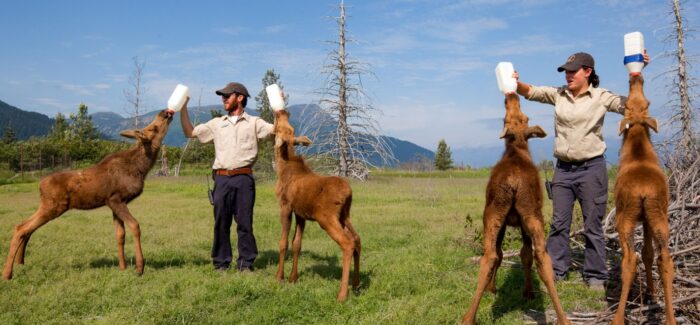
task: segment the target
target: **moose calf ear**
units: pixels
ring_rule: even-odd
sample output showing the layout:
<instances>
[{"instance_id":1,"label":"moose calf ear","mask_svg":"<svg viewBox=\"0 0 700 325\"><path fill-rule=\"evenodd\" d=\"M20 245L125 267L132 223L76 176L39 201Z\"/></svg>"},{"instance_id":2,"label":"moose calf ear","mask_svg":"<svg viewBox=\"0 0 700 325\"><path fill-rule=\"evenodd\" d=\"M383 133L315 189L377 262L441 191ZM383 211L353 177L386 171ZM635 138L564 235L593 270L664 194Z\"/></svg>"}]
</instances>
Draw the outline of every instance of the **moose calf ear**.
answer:
<instances>
[{"instance_id":1,"label":"moose calf ear","mask_svg":"<svg viewBox=\"0 0 700 325\"><path fill-rule=\"evenodd\" d=\"M310 145L313 143L307 136L302 136L298 137L295 137L294 144L297 145L309 146Z\"/></svg>"},{"instance_id":2,"label":"moose calf ear","mask_svg":"<svg viewBox=\"0 0 700 325\"><path fill-rule=\"evenodd\" d=\"M506 137L509 133L509 129L508 131L507 127L504 127L500 134L499 133L499 138L502 139Z\"/></svg>"},{"instance_id":3,"label":"moose calf ear","mask_svg":"<svg viewBox=\"0 0 700 325\"><path fill-rule=\"evenodd\" d=\"M646 118L643 123L648 127L654 130L654 132L658 133L658 123L657 119L653 118Z\"/></svg>"},{"instance_id":4,"label":"moose calf ear","mask_svg":"<svg viewBox=\"0 0 700 325\"><path fill-rule=\"evenodd\" d=\"M281 147L283 145L283 141L281 137L277 136L275 138L275 142L274 147L277 148Z\"/></svg>"},{"instance_id":5,"label":"moose calf ear","mask_svg":"<svg viewBox=\"0 0 700 325\"><path fill-rule=\"evenodd\" d=\"M619 123L619 131L618 135L622 135L622 134L625 130L629 128L629 121L626 119L622 119Z\"/></svg>"},{"instance_id":6,"label":"moose calf ear","mask_svg":"<svg viewBox=\"0 0 700 325\"><path fill-rule=\"evenodd\" d=\"M134 130L126 130L121 132L120 135L128 138L132 138L138 140L142 140L140 141L146 142L150 141L141 130L136 129Z\"/></svg>"},{"instance_id":7,"label":"moose calf ear","mask_svg":"<svg viewBox=\"0 0 700 325\"><path fill-rule=\"evenodd\" d=\"M534 126L527 129L526 136L527 139L534 137L543 138L547 136L546 132L538 125Z\"/></svg>"},{"instance_id":8,"label":"moose calf ear","mask_svg":"<svg viewBox=\"0 0 700 325\"><path fill-rule=\"evenodd\" d=\"M137 139L138 137L137 132L141 132L138 130L126 130L121 132L120 131L120 135L127 138Z\"/></svg>"}]
</instances>

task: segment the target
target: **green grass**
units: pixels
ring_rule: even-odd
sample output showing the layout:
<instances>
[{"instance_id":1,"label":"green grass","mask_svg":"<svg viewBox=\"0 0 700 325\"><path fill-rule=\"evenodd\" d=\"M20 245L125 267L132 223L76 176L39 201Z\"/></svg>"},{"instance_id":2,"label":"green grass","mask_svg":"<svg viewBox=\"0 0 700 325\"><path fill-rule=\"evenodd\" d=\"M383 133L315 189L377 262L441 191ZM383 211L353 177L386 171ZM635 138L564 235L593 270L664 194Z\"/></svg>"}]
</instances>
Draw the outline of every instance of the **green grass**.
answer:
<instances>
[{"instance_id":1,"label":"green grass","mask_svg":"<svg viewBox=\"0 0 700 325\"><path fill-rule=\"evenodd\" d=\"M254 225L260 253L253 274L218 273L213 270L209 257L213 224L212 209L207 200L205 174L175 178L148 178L143 195L128 206L141 225L143 250L146 260L145 274L139 278L133 271L133 238L127 233L126 253L129 265L125 273L118 270L111 212L105 208L88 211L72 210L41 228L33 235L27 248L26 265L15 265L13 281L0 281L0 324L27 323L163 323L315 324L457 324L468 307L475 288L479 266L469 260L480 253L479 243L473 241L474 228L480 229L487 173L456 172L449 175L410 177L389 172L374 172L371 181L352 183L354 194L351 214L356 229L362 238L361 287L344 303L335 303L341 269L339 247L313 222L306 227L299 267L300 277L297 284L278 283L275 279L280 231L278 211L272 180L258 182ZM522 272L515 258L510 258L497 273L498 295L484 294L477 318L481 324L517 324L530 321L553 308L543 285L532 302L521 298ZM32 214L38 203L37 183L0 185L0 253L6 254L14 225ZM590 291L576 278L557 284L566 312L599 310L605 307L604 294ZM520 249L518 232L510 232L505 249ZM473 219L473 226L465 228L467 218ZM551 206L546 205L544 215L551 215ZM536 288L542 283L535 276ZM291 267L288 256L287 277Z\"/></svg>"}]
</instances>

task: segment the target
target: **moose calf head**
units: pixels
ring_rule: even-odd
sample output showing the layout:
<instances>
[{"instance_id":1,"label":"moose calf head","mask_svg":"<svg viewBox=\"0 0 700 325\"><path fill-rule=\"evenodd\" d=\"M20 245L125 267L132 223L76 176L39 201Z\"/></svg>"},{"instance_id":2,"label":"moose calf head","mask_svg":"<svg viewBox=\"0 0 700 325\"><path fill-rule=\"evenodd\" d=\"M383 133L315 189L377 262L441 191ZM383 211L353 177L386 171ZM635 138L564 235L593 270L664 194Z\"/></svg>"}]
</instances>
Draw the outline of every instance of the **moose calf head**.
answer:
<instances>
[{"instance_id":1,"label":"moose calf head","mask_svg":"<svg viewBox=\"0 0 700 325\"><path fill-rule=\"evenodd\" d=\"M620 121L619 134L622 134L633 126L638 125L647 129L651 128L654 132L658 132L658 123L656 119L650 117L648 113L649 102L645 97L643 89L644 80L641 74L630 75L629 88L629 96L625 104L625 109L624 118Z\"/></svg>"},{"instance_id":2,"label":"moose calf head","mask_svg":"<svg viewBox=\"0 0 700 325\"><path fill-rule=\"evenodd\" d=\"M172 119L172 113L165 110L160 111L152 122L141 130L136 129L130 130L121 131L119 135L129 138L135 139L145 145L148 145L159 148L167 132Z\"/></svg>"},{"instance_id":3,"label":"moose calf head","mask_svg":"<svg viewBox=\"0 0 700 325\"><path fill-rule=\"evenodd\" d=\"M274 130L275 138L275 151L278 152L285 153L284 147L290 145L296 145L300 144L306 146L310 145L313 142L306 136L295 137L294 129L289 122L289 112L285 110L280 110L275 112Z\"/></svg>"},{"instance_id":4,"label":"moose calf head","mask_svg":"<svg viewBox=\"0 0 700 325\"><path fill-rule=\"evenodd\" d=\"M506 113L504 120L504 128L499 137L509 141L518 140L522 140L526 141L530 138L535 137L546 137L545 131L538 125L531 127L528 126L529 118L520 110L520 101L518 95L514 93L511 93L506 95L505 103Z\"/></svg>"}]
</instances>

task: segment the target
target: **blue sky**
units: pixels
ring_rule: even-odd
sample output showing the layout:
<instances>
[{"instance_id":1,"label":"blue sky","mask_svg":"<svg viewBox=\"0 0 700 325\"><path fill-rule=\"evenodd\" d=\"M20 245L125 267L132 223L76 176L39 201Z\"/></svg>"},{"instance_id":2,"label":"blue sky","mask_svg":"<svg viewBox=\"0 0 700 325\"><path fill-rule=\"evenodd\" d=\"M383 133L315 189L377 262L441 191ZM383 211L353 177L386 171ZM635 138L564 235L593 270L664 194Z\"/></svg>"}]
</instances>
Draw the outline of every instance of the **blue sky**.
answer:
<instances>
[{"instance_id":1,"label":"blue sky","mask_svg":"<svg viewBox=\"0 0 700 325\"><path fill-rule=\"evenodd\" d=\"M54 116L57 112L72 113L81 102L88 104L90 112L111 111L125 115L126 100L123 94L136 56L145 61L146 110L162 109L177 82L190 86L194 104L200 97L203 105L221 103L214 91L230 81L242 81L253 94L259 93L265 69L275 68L293 105L318 101L316 93L326 79L320 74L331 46L325 41L337 38L337 26L330 17L338 15L338 1L15 1L0 0L0 100L23 109ZM662 42L672 22L668 1L622 0L563 1L547 0L413 0L347 1L348 29L353 42L347 47L352 58L368 63L374 75L362 79L373 105L384 113L378 116L383 132L434 150L442 137L452 149L500 145L499 134L504 112L502 95L498 90L493 69L499 61L512 61L523 81L539 85L562 85L565 77L555 71L572 52L585 51L594 55L602 86L624 95L627 91L627 72L622 62L624 33L641 30L653 62L645 69L647 97L651 100L653 112L661 120L667 118L661 105L668 101L665 78L657 77L672 64L661 55L672 48ZM553 136L552 107L524 101L523 108L533 124L539 124ZM684 2L685 15L691 26L700 26L700 5L695 1ZM614 137L619 118L610 113L606 122L605 137ZM689 39L686 49L691 55L700 53L697 39Z\"/></svg>"}]
</instances>

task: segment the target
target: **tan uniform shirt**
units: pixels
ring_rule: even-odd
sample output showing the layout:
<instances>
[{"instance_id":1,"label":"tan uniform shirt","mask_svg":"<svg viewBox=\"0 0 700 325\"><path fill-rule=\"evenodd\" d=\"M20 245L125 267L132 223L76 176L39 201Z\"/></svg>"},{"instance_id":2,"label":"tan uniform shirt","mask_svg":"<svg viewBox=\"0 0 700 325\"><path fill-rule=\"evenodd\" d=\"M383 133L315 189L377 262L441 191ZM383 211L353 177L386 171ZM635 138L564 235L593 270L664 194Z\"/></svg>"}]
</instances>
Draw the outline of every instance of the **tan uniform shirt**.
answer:
<instances>
[{"instance_id":1,"label":"tan uniform shirt","mask_svg":"<svg viewBox=\"0 0 700 325\"><path fill-rule=\"evenodd\" d=\"M605 113L609 111L624 114L624 107L627 97L614 94L606 89L590 87L575 98L565 85L559 88L531 86L529 92L525 97L529 100L555 105L555 144L554 157L569 162L583 161L604 154L606 147L602 133L602 129Z\"/></svg>"},{"instance_id":2,"label":"tan uniform shirt","mask_svg":"<svg viewBox=\"0 0 700 325\"><path fill-rule=\"evenodd\" d=\"M215 150L215 159L212 169L232 169L254 165L257 158L258 145L257 140L270 136L272 134L274 126L258 117L249 115L245 112L239 116L237 120L226 115L221 117L212 119L206 123L197 125L193 130L192 134L202 143L214 142Z\"/></svg>"}]
</instances>

